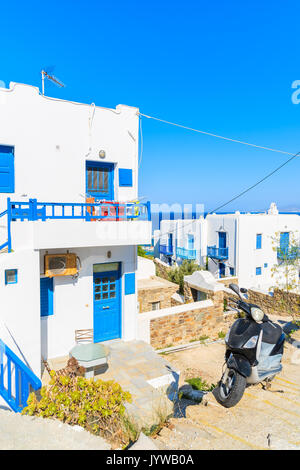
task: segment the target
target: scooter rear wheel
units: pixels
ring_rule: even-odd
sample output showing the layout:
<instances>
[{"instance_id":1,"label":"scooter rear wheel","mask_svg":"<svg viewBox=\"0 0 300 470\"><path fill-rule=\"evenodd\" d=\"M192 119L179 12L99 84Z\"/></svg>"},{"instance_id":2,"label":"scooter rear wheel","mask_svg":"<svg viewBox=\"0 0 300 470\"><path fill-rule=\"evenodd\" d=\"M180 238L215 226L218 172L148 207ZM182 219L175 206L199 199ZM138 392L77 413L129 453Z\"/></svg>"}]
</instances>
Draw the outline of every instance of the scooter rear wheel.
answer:
<instances>
[{"instance_id":1,"label":"scooter rear wheel","mask_svg":"<svg viewBox=\"0 0 300 470\"><path fill-rule=\"evenodd\" d=\"M218 385L213 391L214 396L219 403L225 407L228 408L235 406L241 399L244 393L246 385L246 378L233 369L229 369L226 381L221 380Z\"/></svg>"}]
</instances>

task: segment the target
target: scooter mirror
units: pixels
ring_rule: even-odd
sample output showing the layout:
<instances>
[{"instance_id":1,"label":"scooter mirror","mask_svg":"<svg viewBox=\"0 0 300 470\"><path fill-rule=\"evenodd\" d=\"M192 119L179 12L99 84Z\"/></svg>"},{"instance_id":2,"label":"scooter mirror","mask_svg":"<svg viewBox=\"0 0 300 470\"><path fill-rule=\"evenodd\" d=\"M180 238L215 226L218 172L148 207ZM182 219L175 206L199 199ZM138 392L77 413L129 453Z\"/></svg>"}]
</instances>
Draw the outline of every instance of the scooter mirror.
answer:
<instances>
[{"instance_id":1,"label":"scooter mirror","mask_svg":"<svg viewBox=\"0 0 300 470\"><path fill-rule=\"evenodd\" d=\"M249 291L245 288L241 288L240 291L241 293L245 294Z\"/></svg>"},{"instance_id":2,"label":"scooter mirror","mask_svg":"<svg viewBox=\"0 0 300 470\"><path fill-rule=\"evenodd\" d=\"M229 283L229 288L235 292L239 297L240 295L240 290L238 285L236 284L231 283L230 285Z\"/></svg>"}]
</instances>

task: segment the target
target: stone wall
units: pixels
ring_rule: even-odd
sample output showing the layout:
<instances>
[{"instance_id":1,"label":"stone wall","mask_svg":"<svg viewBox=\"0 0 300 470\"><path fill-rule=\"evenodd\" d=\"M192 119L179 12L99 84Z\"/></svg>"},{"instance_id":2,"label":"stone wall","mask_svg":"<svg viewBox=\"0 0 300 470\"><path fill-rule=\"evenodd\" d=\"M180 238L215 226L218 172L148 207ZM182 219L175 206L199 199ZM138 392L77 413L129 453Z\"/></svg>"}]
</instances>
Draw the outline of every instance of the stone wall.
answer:
<instances>
[{"instance_id":1,"label":"stone wall","mask_svg":"<svg viewBox=\"0 0 300 470\"><path fill-rule=\"evenodd\" d=\"M218 283L221 283L227 287L229 287L229 284L233 283L238 285L238 277L232 276L233 277L228 277L217 279Z\"/></svg>"},{"instance_id":2,"label":"stone wall","mask_svg":"<svg viewBox=\"0 0 300 470\"><path fill-rule=\"evenodd\" d=\"M160 302L160 309L171 307L173 305L172 296L176 293L178 289L178 285L165 280L156 276L152 276L152 277L146 280L138 280L138 297L139 309L140 313L147 312L152 310L152 304L156 302Z\"/></svg>"},{"instance_id":3,"label":"stone wall","mask_svg":"<svg viewBox=\"0 0 300 470\"><path fill-rule=\"evenodd\" d=\"M161 259L155 258L154 261L156 269L156 275L163 278L164 279L168 280L168 274L171 270L172 268L165 263L160 260Z\"/></svg>"},{"instance_id":4,"label":"stone wall","mask_svg":"<svg viewBox=\"0 0 300 470\"><path fill-rule=\"evenodd\" d=\"M203 337L207 336L211 338L213 335L217 335L222 328L223 314L220 315L211 301L204 301L202 302L197 302L193 305L186 305L179 307L173 307L175 313L151 319L150 322L150 344L156 349L161 349L179 344L185 344L194 341L199 340Z\"/></svg>"},{"instance_id":5,"label":"stone wall","mask_svg":"<svg viewBox=\"0 0 300 470\"><path fill-rule=\"evenodd\" d=\"M248 289L249 302L253 303L257 305L267 314L275 314L280 316L284 316L295 315L300 317L300 295L293 293L286 293L278 289L274 290L273 296L269 294L263 292L256 289Z\"/></svg>"},{"instance_id":6,"label":"stone wall","mask_svg":"<svg viewBox=\"0 0 300 470\"><path fill-rule=\"evenodd\" d=\"M214 307L217 312L218 316L222 314L224 310L224 298L225 294L224 291L216 291L204 289L201 289L201 293L205 294L206 298L212 300ZM184 282L184 299L185 303L192 303L197 301L197 290L193 288L186 282Z\"/></svg>"}]
</instances>

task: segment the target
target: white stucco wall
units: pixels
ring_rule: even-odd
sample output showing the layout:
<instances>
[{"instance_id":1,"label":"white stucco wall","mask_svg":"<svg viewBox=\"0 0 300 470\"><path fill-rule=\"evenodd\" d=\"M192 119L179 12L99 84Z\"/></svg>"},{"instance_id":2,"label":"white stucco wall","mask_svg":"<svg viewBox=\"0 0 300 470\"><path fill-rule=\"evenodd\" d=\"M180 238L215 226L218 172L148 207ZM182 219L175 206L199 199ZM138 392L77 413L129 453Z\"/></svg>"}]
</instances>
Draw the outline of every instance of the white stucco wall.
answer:
<instances>
[{"instance_id":1,"label":"white stucco wall","mask_svg":"<svg viewBox=\"0 0 300 470\"><path fill-rule=\"evenodd\" d=\"M137 261L137 280L150 278L151 276L155 276L156 271L154 262L150 259L138 256Z\"/></svg>"}]
</instances>

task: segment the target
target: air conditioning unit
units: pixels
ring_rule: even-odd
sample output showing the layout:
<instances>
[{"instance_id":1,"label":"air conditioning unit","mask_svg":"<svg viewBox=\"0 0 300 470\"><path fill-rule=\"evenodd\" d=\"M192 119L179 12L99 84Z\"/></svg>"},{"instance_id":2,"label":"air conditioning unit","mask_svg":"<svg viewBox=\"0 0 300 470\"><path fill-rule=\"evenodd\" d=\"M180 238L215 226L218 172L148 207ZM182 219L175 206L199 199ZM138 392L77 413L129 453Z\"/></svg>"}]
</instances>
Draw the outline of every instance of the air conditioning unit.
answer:
<instances>
[{"instance_id":1,"label":"air conditioning unit","mask_svg":"<svg viewBox=\"0 0 300 470\"><path fill-rule=\"evenodd\" d=\"M45 255L45 276L48 277L61 276L72 275L76 275L78 271L77 264L77 258L76 254L72 253L67 253L65 254L57 254Z\"/></svg>"}]
</instances>

